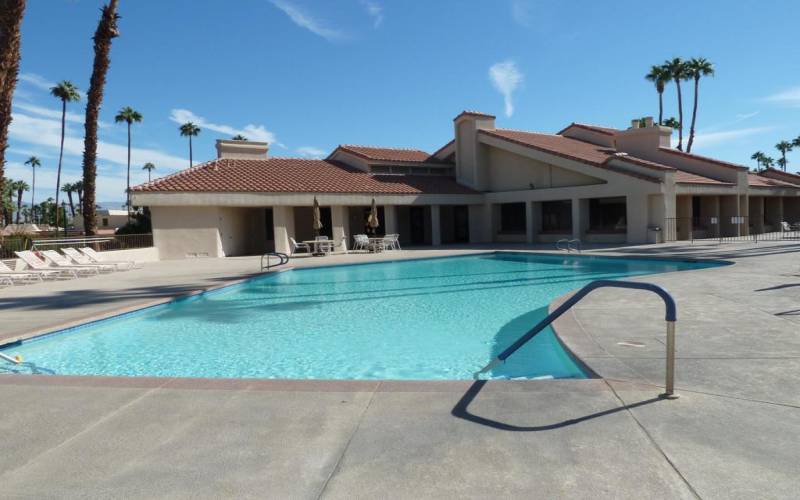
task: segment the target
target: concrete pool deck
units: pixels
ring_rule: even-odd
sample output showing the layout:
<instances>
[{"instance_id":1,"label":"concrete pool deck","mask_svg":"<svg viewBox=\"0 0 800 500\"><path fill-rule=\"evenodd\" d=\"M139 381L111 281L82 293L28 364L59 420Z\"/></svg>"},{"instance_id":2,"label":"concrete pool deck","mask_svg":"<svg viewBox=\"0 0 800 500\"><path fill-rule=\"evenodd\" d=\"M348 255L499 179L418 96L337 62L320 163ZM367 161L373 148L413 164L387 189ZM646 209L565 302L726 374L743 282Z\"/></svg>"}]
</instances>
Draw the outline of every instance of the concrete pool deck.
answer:
<instances>
[{"instance_id":1,"label":"concrete pool deck","mask_svg":"<svg viewBox=\"0 0 800 500\"><path fill-rule=\"evenodd\" d=\"M676 401L657 400L664 373L663 304L646 293L620 290L595 291L555 325L561 339L603 379L568 381L427 382L206 380L138 378L0 376L0 397L5 402L0 422L5 453L0 458L0 479L5 497L267 498L476 498L481 497L794 498L800 482L800 242L783 243L639 246L588 250L584 254L710 257L734 261L734 266L636 278L666 286L678 302ZM153 263L130 273L0 290L0 338L6 339L219 284L253 273L257 258ZM467 253L469 249L443 249L379 256L343 256L295 261L298 266Z\"/></svg>"}]
</instances>

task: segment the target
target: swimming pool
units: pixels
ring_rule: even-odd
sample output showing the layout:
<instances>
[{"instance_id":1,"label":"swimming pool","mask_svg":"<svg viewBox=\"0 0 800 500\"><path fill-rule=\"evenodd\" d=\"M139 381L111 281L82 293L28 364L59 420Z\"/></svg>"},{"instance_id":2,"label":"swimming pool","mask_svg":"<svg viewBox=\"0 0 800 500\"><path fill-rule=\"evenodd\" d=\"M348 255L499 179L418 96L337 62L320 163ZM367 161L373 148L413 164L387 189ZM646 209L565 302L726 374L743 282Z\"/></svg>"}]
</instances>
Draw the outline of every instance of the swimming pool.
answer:
<instances>
[{"instance_id":1,"label":"swimming pool","mask_svg":"<svg viewBox=\"0 0 800 500\"><path fill-rule=\"evenodd\" d=\"M22 354L25 364L2 369L66 375L159 376L227 378L330 379L396 379L441 380L466 379L546 315L548 304L556 297L598 279L613 279L647 274L712 267L720 263L568 256L500 252L473 256L412 260L293 270L262 276L233 286L26 341L1 349L6 355ZM548 328L490 374L497 378L582 378L587 376Z\"/></svg>"}]
</instances>

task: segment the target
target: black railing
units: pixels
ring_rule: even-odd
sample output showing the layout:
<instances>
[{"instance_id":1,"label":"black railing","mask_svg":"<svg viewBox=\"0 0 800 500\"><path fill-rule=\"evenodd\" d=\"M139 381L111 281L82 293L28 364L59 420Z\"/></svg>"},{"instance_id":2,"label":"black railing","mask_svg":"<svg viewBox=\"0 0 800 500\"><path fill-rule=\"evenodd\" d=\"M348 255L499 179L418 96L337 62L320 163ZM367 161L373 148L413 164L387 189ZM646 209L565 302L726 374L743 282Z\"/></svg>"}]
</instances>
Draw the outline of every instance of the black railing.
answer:
<instances>
[{"instance_id":1,"label":"black railing","mask_svg":"<svg viewBox=\"0 0 800 500\"><path fill-rule=\"evenodd\" d=\"M90 246L98 251L106 251L153 247L153 234L131 234L129 235L87 236L78 235L54 237L41 237L37 235L16 235L0 237L0 259L11 259L16 258L15 251L28 250L58 250L62 248Z\"/></svg>"},{"instance_id":2,"label":"black railing","mask_svg":"<svg viewBox=\"0 0 800 500\"><path fill-rule=\"evenodd\" d=\"M800 239L800 222L789 222L785 220L766 220L744 216L727 216L729 217L666 218L663 233L665 242L683 241L736 242L782 241L787 240Z\"/></svg>"}]
</instances>

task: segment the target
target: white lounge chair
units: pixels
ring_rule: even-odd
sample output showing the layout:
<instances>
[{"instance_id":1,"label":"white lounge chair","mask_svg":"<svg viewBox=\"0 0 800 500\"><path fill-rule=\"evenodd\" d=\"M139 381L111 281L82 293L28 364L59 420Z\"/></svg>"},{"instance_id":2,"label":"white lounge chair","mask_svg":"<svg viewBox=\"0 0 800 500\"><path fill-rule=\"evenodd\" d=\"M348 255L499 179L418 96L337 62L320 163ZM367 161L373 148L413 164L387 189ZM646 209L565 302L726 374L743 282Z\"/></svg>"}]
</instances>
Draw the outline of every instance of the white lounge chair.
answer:
<instances>
[{"instance_id":1,"label":"white lounge chair","mask_svg":"<svg viewBox=\"0 0 800 500\"><path fill-rule=\"evenodd\" d=\"M388 234L385 236L385 240L388 239L391 241L391 246L386 249L397 250L401 250L400 244L399 241L399 234Z\"/></svg>"},{"instance_id":2,"label":"white lounge chair","mask_svg":"<svg viewBox=\"0 0 800 500\"><path fill-rule=\"evenodd\" d=\"M67 258L79 265L93 265L108 266L118 271L126 271L132 269L132 266L130 262L94 262L87 256L74 248L62 248L61 251Z\"/></svg>"},{"instance_id":3,"label":"white lounge chair","mask_svg":"<svg viewBox=\"0 0 800 500\"><path fill-rule=\"evenodd\" d=\"M307 253L311 253L311 249L308 243L298 243L294 238L290 237L291 250L290 254L293 255L299 250L303 250L307 252Z\"/></svg>"},{"instance_id":4,"label":"white lounge chair","mask_svg":"<svg viewBox=\"0 0 800 500\"><path fill-rule=\"evenodd\" d=\"M43 281L45 276L53 277L59 273L52 271L16 271L7 266L3 261L0 261L0 277L9 280L13 286L15 279L24 282L39 282Z\"/></svg>"},{"instance_id":5,"label":"white lounge chair","mask_svg":"<svg viewBox=\"0 0 800 500\"><path fill-rule=\"evenodd\" d=\"M100 253L89 247L84 247L77 250L90 259L93 263L115 265L119 268L124 267L128 269L132 269L137 268L135 261L125 260L108 260Z\"/></svg>"},{"instance_id":6,"label":"white lounge chair","mask_svg":"<svg viewBox=\"0 0 800 500\"><path fill-rule=\"evenodd\" d=\"M82 276L95 275L99 273L96 269L73 267L54 267L49 265L49 263L40 259L32 251L16 251L15 254L30 268L37 271L54 271L58 272L60 277L66 276L75 278Z\"/></svg>"},{"instance_id":7,"label":"white lounge chair","mask_svg":"<svg viewBox=\"0 0 800 500\"><path fill-rule=\"evenodd\" d=\"M115 266L99 264L91 264L87 265L74 263L70 259L54 250L46 250L41 252L41 253L48 262L60 267L70 268L71 267L83 268L96 270L97 274L102 273L109 273L115 271Z\"/></svg>"},{"instance_id":8,"label":"white lounge chair","mask_svg":"<svg viewBox=\"0 0 800 500\"><path fill-rule=\"evenodd\" d=\"M353 250L360 250L364 251L369 250L369 237L365 234L358 234L354 236L354 243Z\"/></svg>"}]
</instances>

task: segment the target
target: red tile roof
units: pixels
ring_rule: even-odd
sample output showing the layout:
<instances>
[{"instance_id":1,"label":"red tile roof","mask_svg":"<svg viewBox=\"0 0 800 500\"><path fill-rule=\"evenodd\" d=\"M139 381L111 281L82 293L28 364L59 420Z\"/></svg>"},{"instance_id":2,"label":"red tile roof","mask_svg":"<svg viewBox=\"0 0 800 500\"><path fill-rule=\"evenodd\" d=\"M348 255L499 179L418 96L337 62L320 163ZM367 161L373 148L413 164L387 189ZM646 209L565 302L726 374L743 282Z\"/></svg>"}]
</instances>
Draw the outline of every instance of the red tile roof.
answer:
<instances>
[{"instance_id":1,"label":"red tile roof","mask_svg":"<svg viewBox=\"0 0 800 500\"><path fill-rule=\"evenodd\" d=\"M414 149L393 148L353 145L340 145L327 157L330 158L339 150L348 152L370 161L388 161L401 162L424 163L441 163L441 161L425 151Z\"/></svg>"},{"instance_id":2,"label":"red tile roof","mask_svg":"<svg viewBox=\"0 0 800 500\"><path fill-rule=\"evenodd\" d=\"M796 184L758 175L759 174L748 173L748 185L755 187L766 187L789 188L799 188L800 186Z\"/></svg>"},{"instance_id":3,"label":"red tile roof","mask_svg":"<svg viewBox=\"0 0 800 500\"><path fill-rule=\"evenodd\" d=\"M495 119L497 116L473 110L464 110L456 116L453 120L455 121L462 116L475 116L479 117Z\"/></svg>"},{"instance_id":4,"label":"red tile roof","mask_svg":"<svg viewBox=\"0 0 800 500\"><path fill-rule=\"evenodd\" d=\"M272 158L263 160L237 159L217 159L132 188L138 192L289 192L312 193L365 193L388 194L476 194L473 190L459 184L453 179L445 176L405 175L375 175L355 169L337 161L291 158Z\"/></svg>"},{"instance_id":5,"label":"red tile roof","mask_svg":"<svg viewBox=\"0 0 800 500\"><path fill-rule=\"evenodd\" d=\"M695 184L732 186L735 184L725 182L699 175L682 170L676 170L674 177L675 183L686 184Z\"/></svg>"},{"instance_id":6,"label":"red tile roof","mask_svg":"<svg viewBox=\"0 0 800 500\"><path fill-rule=\"evenodd\" d=\"M688 158L691 158L702 161L729 168L740 170L748 170L748 168L744 166L712 158L685 152L670 148L660 147L660 151Z\"/></svg>"},{"instance_id":7,"label":"red tile roof","mask_svg":"<svg viewBox=\"0 0 800 500\"><path fill-rule=\"evenodd\" d=\"M792 184L800 186L800 174L796 173L786 172L773 168L768 168L763 171L758 173L760 176L784 181Z\"/></svg>"},{"instance_id":8,"label":"red tile roof","mask_svg":"<svg viewBox=\"0 0 800 500\"><path fill-rule=\"evenodd\" d=\"M618 129L587 124L573 122L571 124L560 131L556 134L560 135L564 132L570 128L574 127L581 128L597 132L606 135L612 136L621 131Z\"/></svg>"}]
</instances>

